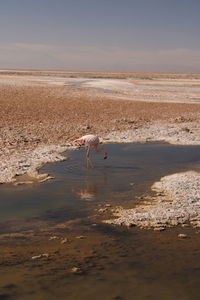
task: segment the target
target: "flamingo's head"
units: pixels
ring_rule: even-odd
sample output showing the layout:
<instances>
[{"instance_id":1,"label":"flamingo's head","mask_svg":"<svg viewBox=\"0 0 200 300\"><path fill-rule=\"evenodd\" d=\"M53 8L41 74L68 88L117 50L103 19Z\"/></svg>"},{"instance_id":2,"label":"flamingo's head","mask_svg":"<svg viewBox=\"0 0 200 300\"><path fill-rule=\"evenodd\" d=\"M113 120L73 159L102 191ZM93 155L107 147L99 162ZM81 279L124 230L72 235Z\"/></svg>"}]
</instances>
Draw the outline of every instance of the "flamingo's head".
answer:
<instances>
[{"instance_id":1,"label":"flamingo's head","mask_svg":"<svg viewBox=\"0 0 200 300\"><path fill-rule=\"evenodd\" d=\"M107 159L108 155L108 153L106 151L104 154L104 159Z\"/></svg>"}]
</instances>

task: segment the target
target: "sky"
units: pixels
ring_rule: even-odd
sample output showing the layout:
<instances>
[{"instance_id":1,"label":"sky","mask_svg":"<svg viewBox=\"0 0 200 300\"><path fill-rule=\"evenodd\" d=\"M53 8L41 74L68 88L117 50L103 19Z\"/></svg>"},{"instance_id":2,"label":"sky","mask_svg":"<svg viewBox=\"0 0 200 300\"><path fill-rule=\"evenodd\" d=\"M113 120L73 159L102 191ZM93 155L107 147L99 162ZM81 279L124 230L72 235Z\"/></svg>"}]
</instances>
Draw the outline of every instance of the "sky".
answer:
<instances>
[{"instance_id":1,"label":"sky","mask_svg":"<svg viewBox=\"0 0 200 300\"><path fill-rule=\"evenodd\" d=\"M143 72L200 72L200 0L0 0L0 69L34 69L102 71Z\"/></svg>"}]
</instances>

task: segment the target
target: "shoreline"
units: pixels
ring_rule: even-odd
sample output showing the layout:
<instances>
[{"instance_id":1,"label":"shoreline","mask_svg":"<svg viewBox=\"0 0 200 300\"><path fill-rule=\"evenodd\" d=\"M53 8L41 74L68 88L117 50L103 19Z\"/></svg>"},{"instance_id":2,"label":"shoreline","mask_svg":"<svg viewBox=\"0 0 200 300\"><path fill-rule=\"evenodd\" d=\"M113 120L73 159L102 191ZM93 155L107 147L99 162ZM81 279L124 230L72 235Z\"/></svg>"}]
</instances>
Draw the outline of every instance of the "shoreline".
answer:
<instances>
[{"instance_id":1,"label":"shoreline","mask_svg":"<svg viewBox=\"0 0 200 300\"><path fill-rule=\"evenodd\" d=\"M200 189L198 183L200 179L200 172L190 171L185 172L176 173L162 177L159 181L154 183L151 188L152 191L156 192L156 196L145 196L145 203L140 204L131 209L126 209L119 207L112 210L113 215L115 218L103 221L108 224L124 226L130 227L135 226L145 229L151 229L159 231L165 230L165 228L180 225L184 227L191 225L192 227L199 228L200 226Z\"/></svg>"},{"instance_id":2,"label":"shoreline","mask_svg":"<svg viewBox=\"0 0 200 300\"><path fill-rule=\"evenodd\" d=\"M188 223L194 227L200 227L200 206L199 202L200 196L200 188L198 184L200 177L200 172L190 171L174 174L162 177L159 182L155 182L151 188L157 194L153 197L147 195L145 203L142 203L131 209L126 209L118 207L111 210L112 215L118 218L102 221L113 225L123 225L128 227L137 226L141 228L150 229L161 231L167 227L171 227L180 224L186 227ZM12 157L7 161L7 167L4 161L5 173L1 171L0 180L7 183L9 182L15 185L24 184L30 184L36 181L40 183L54 178L47 174L39 174L38 169L47 163L62 161L68 158L61 154L68 150L74 150L78 148L69 144L67 145L38 146L34 151L30 150ZM111 143L150 142L166 142L178 145L200 145L198 123L196 126L189 124L163 125L163 123L156 132L155 128L159 128L157 123L143 129L143 127L134 131L111 132L104 137L104 141ZM26 180L22 176L27 174ZM172 134L174 132L177 134Z\"/></svg>"},{"instance_id":3,"label":"shoreline","mask_svg":"<svg viewBox=\"0 0 200 300\"><path fill-rule=\"evenodd\" d=\"M42 145L36 146L33 150L32 146L29 150L13 150L4 149L4 153L1 157L0 170L0 183L17 183L16 176L27 175L40 182L53 178L46 174L39 174L38 170L46 163L62 161L68 159L61 154L68 150L73 150L78 148L70 143L62 145ZM148 142L165 142L178 145L200 145L200 129L198 125L193 123L175 124L168 125L155 122L150 125L132 130L120 131L112 131L103 137L104 142L115 143L131 143L137 142L141 143ZM28 183L32 183L29 179ZM24 182L18 182L19 184Z\"/></svg>"}]
</instances>

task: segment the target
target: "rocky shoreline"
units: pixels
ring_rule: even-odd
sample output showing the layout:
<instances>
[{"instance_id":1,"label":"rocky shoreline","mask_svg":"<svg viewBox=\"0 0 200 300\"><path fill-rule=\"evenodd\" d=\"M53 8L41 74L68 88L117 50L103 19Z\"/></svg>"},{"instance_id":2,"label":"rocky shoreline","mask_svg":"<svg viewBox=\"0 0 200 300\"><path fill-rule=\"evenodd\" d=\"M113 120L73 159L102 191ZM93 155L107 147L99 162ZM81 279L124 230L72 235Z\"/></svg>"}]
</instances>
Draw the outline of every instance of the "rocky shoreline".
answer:
<instances>
[{"instance_id":1,"label":"rocky shoreline","mask_svg":"<svg viewBox=\"0 0 200 300\"><path fill-rule=\"evenodd\" d=\"M16 151L9 153L9 150L3 152L5 153L1 156L0 169L0 183L12 183L16 184L29 183L33 183L33 180L38 180L39 182L43 182L53 178L47 174L39 174L37 170L45 164L51 162L55 162L60 161L68 159L60 154L60 152L66 151L68 147L66 146L57 146L51 145L53 146L39 146L35 149ZM19 178L24 175L27 175L28 180L24 180L20 181Z\"/></svg>"},{"instance_id":2,"label":"rocky shoreline","mask_svg":"<svg viewBox=\"0 0 200 300\"><path fill-rule=\"evenodd\" d=\"M129 226L138 226L142 228L151 229L162 231L167 227L171 227L177 225L188 226L188 223L194 227L200 227L200 189L199 185L200 177L200 172L188 171L188 172L178 173L163 177L159 182L155 182L151 188L156 192L156 196L147 196L146 199L145 204L141 204L132 209L117 208L113 210L113 215L119 218L116 219L106 220L105 223Z\"/></svg>"},{"instance_id":3,"label":"rocky shoreline","mask_svg":"<svg viewBox=\"0 0 200 300\"><path fill-rule=\"evenodd\" d=\"M189 171L191 172L178 173L163 177L159 182L155 182L151 188L157 194L153 197L148 195L145 204L141 204L132 209L124 209L120 207L112 210L113 215L118 218L104 221L110 224L124 225L129 227L134 226L162 231L167 227L171 227L180 224L184 226L189 223L195 227L200 227L200 172ZM113 133L108 137L117 143L122 140L127 141L142 142L163 141L173 144L184 145L200 145L200 128L198 123L194 124L179 124L163 125L157 123L145 128L136 129L134 132L120 132L116 137L116 133Z\"/></svg>"}]
</instances>

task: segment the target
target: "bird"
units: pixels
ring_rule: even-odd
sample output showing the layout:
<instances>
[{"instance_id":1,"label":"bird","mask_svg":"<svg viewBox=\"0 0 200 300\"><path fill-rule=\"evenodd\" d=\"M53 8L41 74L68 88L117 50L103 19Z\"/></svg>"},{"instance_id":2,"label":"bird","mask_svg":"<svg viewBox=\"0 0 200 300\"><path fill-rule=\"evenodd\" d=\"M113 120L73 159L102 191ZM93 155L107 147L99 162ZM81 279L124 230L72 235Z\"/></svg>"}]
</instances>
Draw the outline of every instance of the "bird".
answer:
<instances>
[{"instance_id":1,"label":"bird","mask_svg":"<svg viewBox=\"0 0 200 300\"><path fill-rule=\"evenodd\" d=\"M86 155L87 163L89 160L90 151L91 147L93 147L95 152L103 152L104 154L104 159L107 159L108 155L108 152L105 151L104 148L99 146L100 144L100 140L98 136L93 134L88 134L90 135L85 135L79 138L74 140L73 142L77 142L82 144L85 145L85 146L87 150Z\"/></svg>"}]
</instances>

